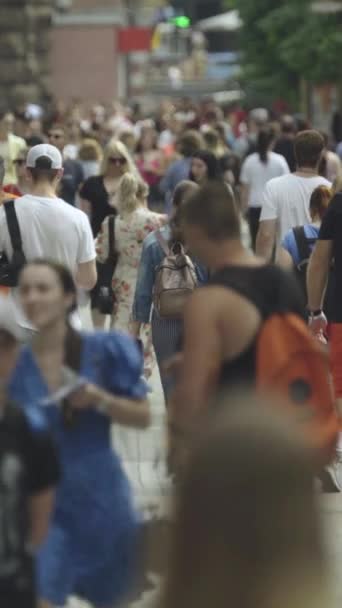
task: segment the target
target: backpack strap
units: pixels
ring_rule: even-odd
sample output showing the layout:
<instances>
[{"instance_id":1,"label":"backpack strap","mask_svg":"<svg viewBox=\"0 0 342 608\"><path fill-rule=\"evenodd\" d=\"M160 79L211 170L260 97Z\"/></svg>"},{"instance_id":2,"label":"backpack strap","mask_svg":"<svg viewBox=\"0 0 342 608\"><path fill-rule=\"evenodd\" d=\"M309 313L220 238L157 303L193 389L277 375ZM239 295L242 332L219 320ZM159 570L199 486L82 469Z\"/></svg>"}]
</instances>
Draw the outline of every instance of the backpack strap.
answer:
<instances>
[{"instance_id":1,"label":"backpack strap","mask_svg":"<svg viewBox=\"0 0 342 608\"><path fill-rule=\"evenodd\" d=\"M19 225L15 209L14 200L8 200L3 203L6 217L7 224L13 251L18 252L24 253L23 251L21 234Z\"/></svg>"},{"instance_id":2,"label":"backpack strap","mask_svg":"<svg viewBox=\"0 0 342 608\"><path fill-rule=\"evenodd\" d=\"M170 249L169 245L163 236L160 230L157 230L155 234L156 234L156 237L162 249L166 256L170 255Z\"/></svg>"},{"instance_id":3,"label":"backpack strap","mask_svg":"<svg viewBox=\"0 0 342 608\"><path fill-rule=\"evenodd\" d=\"M305 233L305 229L304 226L301 226L293 228L293 232L298 251L299 257L301 262L308 259L311 254L311 246L315 244L316 240L315 238L308 238Z\"/></svg>"}]
</instances>

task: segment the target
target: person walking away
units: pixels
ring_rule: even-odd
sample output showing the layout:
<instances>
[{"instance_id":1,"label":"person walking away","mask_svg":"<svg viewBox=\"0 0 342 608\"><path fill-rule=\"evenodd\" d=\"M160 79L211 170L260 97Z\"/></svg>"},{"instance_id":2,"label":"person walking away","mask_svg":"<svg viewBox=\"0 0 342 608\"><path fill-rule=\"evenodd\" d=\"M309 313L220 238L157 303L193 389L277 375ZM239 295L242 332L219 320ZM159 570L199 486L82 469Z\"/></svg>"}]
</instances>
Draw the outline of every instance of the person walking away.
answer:
<instances>
[{"instance_id":1,"label":"person walking away","mask_svg":"<svg viewBox=\"0 0 342 608\"><path fill-rule=\"evenodd\" d=\"M114 296L113 311L111 322L111 327L128 333L130 325L131 314L136 286L138 270L144 240L147 235L162 226L166 221L168 217L152 212L138 199L139 180L134 176L128 173L121 178L118 190L117 198L118 212L114 225L114 240L118 261L113 275L112 284ZM104 263L108 257L109 249L109 219L105 218L97 240L97 261ZM145 373L148 378L152 374L154 360L150 333L148 324L141 335L144 344L145 362Z\"/></svg>"},{"instance_id":2,"label":"person walking away","mask_svg":"<svg viewBox=\"0 0 342 608\"><path fill-rule=\"evenodd\" d=\"M173 162L167 171L160 183L160 190L165 196L165 208L166 212L170 212L173 193L176 187L181 181L189 179L191 170L192 157L195 153L204 148L203 138L196 130L187 130L178 138L178 148L181 158Z\"/></svg>"},{"instance_id":3,"label":"person walking away","mask_svg":"<svg viewBox=\"0 0 342 608\"><path fill-rule=\"evenodd\" d=\"M105 148L100 175L91 177L85 181L80 190L80 207L88 216L91 226L94 238L96 239L101 228L102 224L106 217L117 214L117 197L120 180L125 173L139 174L124 144L113 139ZM90 296L91 300L92 319L95 327L102 328L105 321L104 315L100 312L98 307L99 291L103 281L101 273L101 268L98 264L98 282L95 288L91 292Z\"/></svg>"},{"instance_id":4,"label":"person walking away","mask_svg":"<svg viewBox=\"0 0 342 608\"><path fill-rule=\"evenodd\" d=\"M334 182L341 171L342 168L341 161L338 155L330 149L329 135L325 132L321 130L321 134L324 140L325 144L325 149L324 149L319 168L319 174L327 178L330 182Z\"/></svg>"},{"instance_id":5,"label":"person walking away","mask_svg":"<svg viewBox=\"0 0 342 608\"><path fill-rule=\"evenodd\" d=\"M297 130L296 122L294 118L290 115L284 115L281 120L281 135L277 139L274 148L274 152L283 156L287 163L291 172L292 173L296 171L296 161L294 149L294 141Z\"/></svg>"},{"instance_id":6,"label":"person walking away","mask_svg":"<svg viewBox=\"0 0 342 608\"><path fill-rule=\"evenodd\" d=\"M43 255L66 265L74 277L77 285L81 289L90 290L95 284L97 279L95 259L96 255L94 243L88 219L84 213L68 204L56 195L59 182L63 174L63 164L62 157L58 149L48 144L42 144L30 149L26 160L27 174L30 184L30 193L16 200L14 206L22 241L22 249L27 262ZM10 261L13 257L13 246L10 238L5 211L2 206L0 210L0 251L4 251ZM29 337L34 329L22 313L18 300L17 290L13 288L10 295L16 312L17 324L26 329Z\"/></svg>"},{"instance_id":7,"label":"person walking away","mask_svg":"<svg viewBox=\"0 0 342 608\"><path fill-rule=\"evenodd\" d=\"M0 435L1 439L0 462L0 509L1 517L0 540L0 592L2 608L36 608L36 581L34 559L34 553L45 540L47 534L54 505L55 487L59 481L59 464L54 442L44 418L36 408L28 408L25 412L18 408L8 393L8 386L19 355L19 346L22 336L15 322L11 305L6 298L0 297Z\"/></svg>"},{"instance_id":8,"label":"person walking away","mask_svg":"<svg viewBox=\"0 0 342 608\"><path fill-rule=\"evenodd\" d=\"M324 298L332 262L334 263L334 279L331 294L332 306L329 331L329 339L331 362L331 367L338 407L340 416L342 415L342 243L341 239L342 229L342 193L337 193L331 202L322 221L317 242L310 259L307 275L308 307L310 315L310 323L313 333L325 332L327 327L327 320L324 309ZM342 440L339 440L339 456L341 459L342 447Z\"/></svg>"},{"instance_id":9,"label":"person walking away","mask_svg":"<svg viewBox=\"0 0 342 608\"><path fill-rule=\"evenodd\" d=\"M64 150L67 144L65 128L60 124L55 124L49 129L48 136L49 143L57 148L60 152L63 158L63 175L61 180L60 180L58 193L59 197L71 205L76 207L76 199L79 188L84 180L84 175L81 163L77 160L72 159L68 157L64 157Z\"/></svg>"},{"instance_id":10,"label":"person walking away","mask_svg":"<svg viewBox=\"0 0 342 608\"><path fill-rule=\"evenodd\" d=\"M307 277L307 269L312 252L318 238L322 221L330 203L332 197L332 193L331 189L324 186L320 186L313 191L310 200L310 207L311 223L291 229L285 236L278 254L277 261L280 266L291 270L295 270L306 301L307 301L307 291L306 287ZM328 311L325 305L326 313L330 319L330 306Z\"/></svg>"},{"instance_id":11,"label":"person walking away","mask_svg":"<svg viewBox=\"0 0 342 608\"><path fill-rule=\"evenodd\" d=\"M146 387L142 379L142 358L136 345L129 336L112 332L98 332L79 334L70 328L69 316L76 304L76 290L71 273L62 265L42 260L38 260L27 265L22 271L19 282L20 297L26 316L39 330L30 344L21 351L8 391L25 413L33 405L39 408L54 436L61 463L61 481L58 489L56 506L47 538L37 557L38 594L42 604L54 608L65 606L70 595L78 595L97 608L116 605L132 588L135 568L137 564L140 520L134 508L129 484L118 457L111 446L111 429L112 423L144 429L149 423L149 408L146 399ZM64 393L64 400L59 392L61 388Z\"/></svg>"},{"instance_id":12,"label":"person walking away","mask_svg":"<svg viewBox=\"0 0 342 608\"><path fill-rule=\"evenodd\" d=\"M240 178L241 186L241 200L243 212L247 214L252 241L253 250L255 250L256 242L256 238L259 226L259 222L264 189L268 181L274 178L289 174L289 167L284 157L272 151L275 141L275 134L272 128L268 127L264 127L259 132L257 142L257 151L246 158L242 165Z\"/></svg>"},{"instance_id":13,"label":"person walking away","mask_svg":"<svg viewBox=\"0 0 342 608\"><path fill-rule=\"evenodd\" d=\"M318 174L318 169L324 146L324 141L320 133L314 130L306 130L298 133L294 140L297 169L295 173L286 175L270 180L266 185L261 202L262 208L256 246L256 254L267 261L271 261L275 248L278 248L286 234L292 228L310 223L309 203L312 192L320 185L331 186L330 182Z\"/></svg>"},{"instance_id":14,"label":"person walking away","mask_svg":"<svg viewBox=\"0 0 342 608\"><path fill-rule=\"evenodd\" d=\"M14 162L21 150L26 149L26 143L24 139L13 134L12 130L13 130L14 117L4 108L0 108L0 154L3 158L5 162L5 173L3 182L5 186L12 183L16 184L17 180L15 171Z\"/></svg>"},{"instance_id":15,"label":"person walking away","mask_svg":"<svg viewBox=\"0 0 342 608\"><path fill-rule=\"evenodd\" d=\"M177 353L180 348L183 324L181 319L174 319L161 317L153 306L153 297L158 269L166 256L165 247L162 246L160 236L154 231L144 240L139 267L133 307L131 329L133 336L139 339L143 329L147 324L151 324L153 346L156 356L166 403L167 403L172 383L164 370L164 364L169 358ZM181 224L181 209L186 198L199 188L194 182L184 180L176 187L173 198L173 212L169 224L160 229L160 235L170 249L176 242L185 245ZM198 264L194 262L199 285L207 281L207 272Z\"/></svg>"},{"instance_id":16,"label":"person walking away","mask_svg":"<svg viewBox=\"0 0 342 608\"><path fill-rule=\"evenodd\" d=\"M313 489L313 470L310 452L292 423L264 403L257 403L246 397L222 402L222 411L213 424L206 423L205 432L195 441L194 452L181 483L177 485L171 543L168 549L168 570L159 608L186 608L190 606L224 608L228 605L238 605L242 608L264 608L268 606L322 606L331 604L325 547L320 515Z\"/></svg>"}]
</instances>

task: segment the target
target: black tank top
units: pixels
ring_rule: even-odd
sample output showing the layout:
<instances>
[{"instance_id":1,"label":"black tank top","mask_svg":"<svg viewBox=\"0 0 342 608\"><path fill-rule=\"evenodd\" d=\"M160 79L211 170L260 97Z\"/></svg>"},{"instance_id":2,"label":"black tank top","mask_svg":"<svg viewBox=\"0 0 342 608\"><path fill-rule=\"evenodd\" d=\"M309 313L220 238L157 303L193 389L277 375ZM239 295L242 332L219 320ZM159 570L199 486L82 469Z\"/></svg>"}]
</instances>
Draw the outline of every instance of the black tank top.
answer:
<instances>
[{"instance_id":1,"label":"black tank top","mask_svg":"<svg viewBox=\"0 0 342 608\"><path fill-rule=\"evenodd\" d=\"M229 266L222 269L210 278L209 284L226 287L236 292L255 306L261 315L262 321L266 320L275 313L285 313L292 312L304 317L304 304L301 292L293 276L274 265L265 265L263 266ZM249 346L239 355L234 359L223 363L220 374L219 390L241 387L248 388L254 385L256 376L256 348L258 332L253 338Z\"/></svg>"}]
</instances>

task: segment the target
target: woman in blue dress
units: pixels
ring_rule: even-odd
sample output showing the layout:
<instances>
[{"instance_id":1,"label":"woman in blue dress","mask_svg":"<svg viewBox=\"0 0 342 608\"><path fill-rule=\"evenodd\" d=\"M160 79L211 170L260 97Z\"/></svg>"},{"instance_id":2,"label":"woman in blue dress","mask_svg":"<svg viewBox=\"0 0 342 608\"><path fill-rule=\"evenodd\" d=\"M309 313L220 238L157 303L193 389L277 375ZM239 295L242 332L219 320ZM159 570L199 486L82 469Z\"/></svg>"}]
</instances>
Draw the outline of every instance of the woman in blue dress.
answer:
<instances>
[{"instance_id":1,"label":"woman in blue dress","mask_svg":"<svg viewBox=\"0 0 342 608\"><path fill-rule=\"evenodd\" d=\"M87 600L98 608L109 608L119 601L128 590L134 573L139 529L139 519L134 509L129 484L118 458L111 448L110 432L111 422L144 429L149 423L149 410L146 398L146 386L142 378L143 363L139 349L129 337L116 333L75 334L68 324L69 313L75 307L76 295L73 279L65 268L50 262L39 260L27 265L21 273L19 288L23 308L28 318L39 331L30 345L22 350L10 386L11 396L24 408L39 406L48 420L59 450L62 473L62 480L58 489L54 516L47 540L41 549L37 561L39 596L44 607L64 606L69 595L77 595ZM61 403L57 401L57 393L62 399L61 389L65 388L66 378L75 388Z\"/></svg>"}]
</instances>

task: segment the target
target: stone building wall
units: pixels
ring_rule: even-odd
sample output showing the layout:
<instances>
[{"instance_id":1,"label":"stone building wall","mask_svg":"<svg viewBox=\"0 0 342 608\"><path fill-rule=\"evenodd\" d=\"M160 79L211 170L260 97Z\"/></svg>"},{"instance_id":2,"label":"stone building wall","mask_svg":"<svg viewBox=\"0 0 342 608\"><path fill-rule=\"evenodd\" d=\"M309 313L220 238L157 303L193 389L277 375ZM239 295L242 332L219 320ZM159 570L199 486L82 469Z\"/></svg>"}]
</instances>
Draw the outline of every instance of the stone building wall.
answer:
<instances>
[{"instance_id":1,"label":"stone building wall","mask_svg":"<svg viewBox=\"0 0 342 608\"><path fill-rule=\"evenodd\" d=\"M50 38L52 10L53 0L1 0L0 5L0 105L9 104L19 104L25 102L43 102L48 99L50 93L49 64Z\"/></svg>"}]
</instances>

